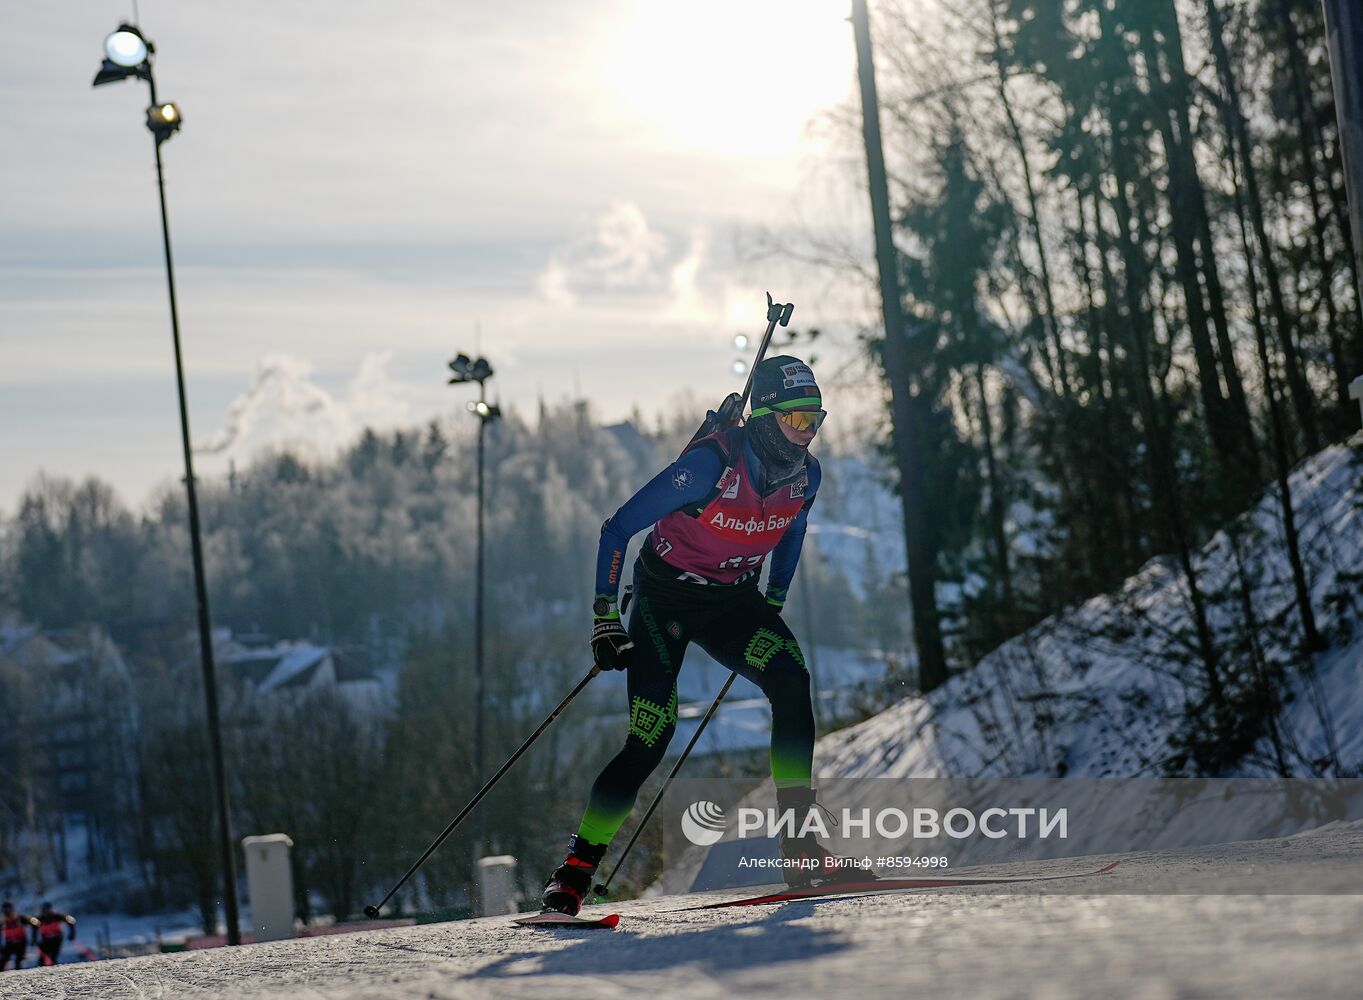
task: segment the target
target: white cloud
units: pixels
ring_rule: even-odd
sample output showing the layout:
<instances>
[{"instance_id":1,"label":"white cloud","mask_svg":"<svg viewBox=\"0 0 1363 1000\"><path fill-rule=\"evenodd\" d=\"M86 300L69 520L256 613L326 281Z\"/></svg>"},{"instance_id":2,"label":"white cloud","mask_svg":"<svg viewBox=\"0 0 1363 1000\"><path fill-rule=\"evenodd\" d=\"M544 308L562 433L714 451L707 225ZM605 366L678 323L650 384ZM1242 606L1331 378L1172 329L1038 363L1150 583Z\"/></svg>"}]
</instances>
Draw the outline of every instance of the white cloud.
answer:
<instances>
[{"instance_id":1,"label":"white cloud","mask_svg":"<svg viewBox=\"0 0 1363 1000\"><path fill-rule=\"evenodd\" d=\"M734 274L735 263L713 252L711 232L704 226L694 227L688 240L667 237L655 229L638 205L626 201L611 205L575 238L551 253L536 282L541 300L555 307L603 309L632 323L722 334L751 327L762 314L763 288ZM640 296L650 296L653 302L640 314Z\"/></svg>"},{"instance_id":2,"label":"white cloud","mask_svg":"<svg viewBox=\"0 0 1363 1000\"><path fill-rule=\"evenodd\" d=\"M311 382L312 366L305 360L285 354L273 354L260 359L253 383L230 404L223 425L213 435L209 442L195 450L202 454L239 454L243 444L256 436L259 428L271 424L278 425L280 418L315 423L335 421L335 403L331 396Z\"/></svg>"},{"instance_id":3,"label":"white cloud","mask_svg":"<svg viewBox=\"0 0 1363 1000\"><path fill-rule=\"evenodd\" d=\"M553 252L537 283L542 296L557 304L573 304L579 295L657 290L665 285L667 273L668 240L652 228L640 207L632 202L619 202L612 205L595 220L588 231Z\"/></svg>"},{"instance_id":4,"label":"white cloud","mask_svg":"<svg viewBox=\"0 0 1363 1000\"><path fill-rule=\"evenodd\" d=\"M392 359L392 352L367 354L340 397L317 384L311 362L288 354L270 354L260 360L253 383L230 404L223 424L197 452L244 462L264 448L290 448L311 456L328 457L354 439L365 426L381 429L411 424L410 389L391 376L387 368Z\"/></svg>"},{"instance_id":5,"label":"white cloud","mask_svg":"<svg viewBox=\"0 0 1363 1000\"><path fill-rule=\"evenodd\" d=\"M568 270L556 260L552 258L537 280L537 288L542 298L552 305L571 308L577 301L569 286L570 276Z\"/></svg>"},{"instance_id":6,"label":"white cloud","mask_svg":"<svg viewBox=\"0 0 1363 1000\"><path fill-rule=\"evenodd\" d=\"M691 323L705 323L714 321L713 309L706 307L699 284L700 274L706 258L707 245L703 233L697 232L692 238L687 254L671 268L669 282L671 297L667 318L676 322Z\"/></svg>"},{"instance_id":7,"label":"white cloud","mask_svg":"<svg viewBox=\"0 0 1363 1000\"><path fill-rule=\"evenodd\" d=\"M667 249L664 238L651 230L642 210L632 202L615 204L597 221L593 251L584 262L589 269L599 275L607 287L626 287L643 283L655 275L655 267L660 263Z\"/></svg>"},{"instance_id":8,"label":"white cloud","mask_svg":"<svg viewBox=\"0 0 1363 1000\"><path fill-rule=\"evenodd\" d=\"M413 422L409 388L389 373L388 367L393 358L393 352L368 353L363 359L358 372L348 387L344 408L350 420L352 434L366 427L382 428L407 426Z\"/></svg>"}]
</instances>

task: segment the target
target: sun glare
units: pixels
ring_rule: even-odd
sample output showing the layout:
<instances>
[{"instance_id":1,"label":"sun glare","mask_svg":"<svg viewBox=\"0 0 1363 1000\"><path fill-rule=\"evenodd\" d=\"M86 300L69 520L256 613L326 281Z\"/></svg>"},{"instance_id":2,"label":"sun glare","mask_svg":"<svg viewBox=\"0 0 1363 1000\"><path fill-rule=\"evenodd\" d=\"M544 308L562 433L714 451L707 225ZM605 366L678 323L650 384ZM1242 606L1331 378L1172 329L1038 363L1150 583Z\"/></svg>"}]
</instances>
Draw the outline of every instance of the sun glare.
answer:
<instances>
[{"instance_id":1,"label":"sun glare","mask_svg":"<svg viewBox=\"0 0 1363 1000\"><path fill-rule=\"evenodd\" d=\"M610 92L635 126L646 129L664 143L695 151L735 155L782 155L796 150L806 124L818 111L847 97L854 83L854 48L848 17L851 5L837 0L692 0L686 3L636 0L631 16L611 39L608 72Z\"/></svg>"}]
</instances>

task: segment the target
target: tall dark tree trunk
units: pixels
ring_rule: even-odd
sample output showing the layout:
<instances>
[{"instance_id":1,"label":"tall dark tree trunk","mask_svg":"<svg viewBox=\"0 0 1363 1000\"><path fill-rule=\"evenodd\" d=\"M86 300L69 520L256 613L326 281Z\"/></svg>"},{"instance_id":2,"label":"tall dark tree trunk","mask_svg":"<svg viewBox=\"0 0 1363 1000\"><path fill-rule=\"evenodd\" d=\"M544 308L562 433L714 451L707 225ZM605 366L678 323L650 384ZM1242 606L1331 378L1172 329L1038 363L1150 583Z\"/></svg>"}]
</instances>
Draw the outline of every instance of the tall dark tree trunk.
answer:
<instances>
[{"instance_id":1,"label":"tall dark tree trunk","mask_svg":"<svg viewBox=\"0 0 1363 1000\"><path fill-rule=\"evenodd\" d=\"M1007 498L995 452L995 439L992 417L987 397L983 365L977 363L974 367L975 384L984 444L989 495L988 510L989 528L1004 614L999 639L1006 638L1017 619L1006 531Z\"/></svg>"},{"instance_id":2,"label":"tall dark tree trunk","mask_svg":"<svg viewBox=\"0 0 1363 1000\"><path fill-rule=\"evenodd\" d=\"M1223 20L1216 0L1206 0L1212 49L1222 87L1226 96L1225 108L1232 137L1231 149L1238 151L1249 214L1264 269L1270 306L1286 362L1289 386L1298 420L1310 452L1316 450L1318 442L1311 391L1302 377L1296 346L1296 327L1288 312L1274 247L1268 235L1263 210L1263 202L1251 153L1253 147L1240 101L1240 93L1224 38Z\"/></svg>"},{"instance_id":3,"label":"tall dark tree trunk","mask_svg":"<svg viewBox=\"0 0 1363 1000\"><path fill-rule=\"evenodd\" d=\"M1075 187L1077 226L1075 233L1075 270L1080 275L1085 293L1087 327L1092 344L1090 350L1091 366L1081 366L1080 384L1086 379L1094 391L1102 441L1114 441L1112 424L1111 385L1103 370L1103 345L1108 336L1103 311L1097 305L1096 285L1089 262L1089 242L1087 214L1084 209L1085 193ZM1087 522L1087 541L1088 581L1103 586L1114 555L1125 564L1129 551L1124 527L1133 523L1134 518L1119 514L1117 530L1109 535L1110 516L1107 507L1097 499L1093 485L1094 470L1083 467L1077 470L1082 486L1082 500ZM1129 510L1130 490L1117 488L1115 508L1122 513ZM1104 480L1110 449L1101 449L1098 456L1102 462L1097 474ZM1061 434L1071 434L1071 412L1065 412L1065 422L1060 429Z\"/></svg>"},{"instance_id":4,"label":"tall dark tree trunk","mask_svg":"<svg viewBox=\"0 0 1363 1000\"><path fill-rule=\"evenodd\" d=\"M1191 183L1192 206L1195 211L1203 274L1207 285L1210 312L1215 329L1220 359L1234 418L1242 433L1248 434L1249 458L1253 462L1252 424L1246 395L1231 340L1224 294L1220 279L1205 189L1196 165L1195 144L1190 111L1193 99L1190 81L1183 55L1181 26L1173 0L1167 0L1160 23L1164 36L1163 51L1167 64L1172 110L1182 144L1186 173Z\"/></svg>"},{"instance_id":5,"label":"tall dark tree trunk","mask_svg":"<svg viewBox=\"0 0 1363 1000\"><path fill-rule=\"evenodd\" d=\"M1068 400L1070 393L1070 379L1065 351L1060 339L1053 292L1053 285L1044 238L1041 228L1036 190L1025 140L1014 111L1008 89L1007 65L998 23L998 14L994 0L990 0L989 13L994 49L994 61L998 77L997 89L1009 128L1010 134L1022 168L1028 208L1026 216L1035 241L1041 273L1041 283L1045 308L1043 319L1054 353L1061 397Z\"/></svg>"},{"instance_id":6,"label":"tall dark tree trunk","mask_svg":"<svg viewBox=\"0 0 1363 1000\"><path fill-rule=\"evenodd\" d=\"M1242 541L1237 523L1228 527L1227 535L1234 558L1242 616L1246 637L1246 645L1271 743L1277 772L1280 777L1291 777L1286 763L1279 724L1281 706L1277 686L1277 676L1268 663L1259 637L1261 627L1254 607L1252 585L1242 551Z\"/></svg>"},{"instance_id":7,"label":"tall dark tree trunk","mask_svg":"<svg viewBox=\"0 0 1363 1000\"><path fill-rule=\"evenodd\" d=\"M1246 273L1255 338L1269 417L1274 469L1282 513L1282 523L1302 625L1303 648L1309 652L1321 650L1324 646L1315 621L1308 582L1301 554L1293 501L1289 486L1290 463L1277 383L1268 351L1268 341L1260 305L1260 296L1254 255L1247 228L1245 199L1240 179L1242 173L1233 166L1238 162L1244 162L1248 177L1252 177L1252 169L1246 149L1240 148L1240 137L1245 131L1243 118L1239 113L1239 99L1227 60L1223 77L1226 92L1223 108L1232 167L1233 194L1246 264ZM1219 35L1219 13L1215 8L1215 0L1207 0L1213 31L1214 46ZM1216 57L1219 65L1225 49L1222 44Z\"/></svg>"},{"instance_id":8,"label":"tall dark tree trunk","mask_svg":"<svg viewBox=\"0 0 1363 1000\"><path fill-rule=\"evenodd\" d=\"M1231 337L1212 229L1212 220L1206 206L1206 188L1198 171L1190 109L1193 101L1187 68L1183 61L1183 35L1174 1L1168 0L1163 21L1164 51L1172 99L1171 108L1183 149L1184 175L1190 182L1190 194L1197 223L1197 236L1210 313L1216 333L1216 341L1232 416L1246 437L1246 490L1253 490L1259 483L1254 471L1258 456L1254 441L1254 427Z\"/></svg>"},{"instance_id":9,"label":"tall dark tree trunk","mask_svg":"<svg viewBox=\"0 0 1363 1000\"><path fill-rule=\"evenodd\" d=\"M1112 161L1117 188L1113 203L1119 222L1119 245L1125 264L1125 293L1130 319L1131 350L1138 370L1134 384L1148 438L1147 453L1151 483L1165 552L1174 548L1188 588L1198 650L1207 680L1208 694L1219 729L1228 713L1214 640L1189 545L1189 535L1177 489L1177 479L1170 447L1170 424L1166 417L1167 399L1162 392L1157 399L1151 383L1155 378L1148 348L1154 332L1152 319L1143 299L1149 285L1149 266L1145 259L1129 198L1130 182L1120 150L1115 152Z\"/></svg>"},{"instance_id":10,"label":"tall dark tree trunk","mask_svg":"<svg viewBox=\"0 0 1363 1000\"><path fill-rule=\"evenodd\" d=\"M1315 162L1316 151L1324 145L1319 139L1317 118L1309 91L1300 36L1291 14L1290 3L1279 0L1279 10L1286 36L1289 72L1295 109L1299 122L1297 133L1305 183L1311 208L1312 228L1312 244L1320 271L1320 297L1326 311L1326 330L1332 356L1331 366L1339 411L1351 417L1352 403L1347 391L1353 374L1349 372L1338 307L1334 299L1335 267L1328 245L1326 213L1320 201L1321 178ZM1323 185L1329 193L1333 186L1326 177ZM1356 312L1353 318L1356 325L1363 320Z\"/></svg>"},{"instance_id":11,"label":"tall dark tree trunk","mask_svg":"<svg viewBox=\"0 0 1363 1000\"><path fill-rule=\"evenodd\" d=\"M900 478L910 593L921 688L929 692L947 681L948 671L936 593L938 546L938 525L932 520L927 489L927 459L932 412L931 394L915 381L913 362L914 337L899 294L899 255L895 246L879 118L868 11L865 0L854 0L852 17L857 50L864 144L866 152L885 334L882 360L891 398L894 451Z\"/></svg>"},{"instance_id":12,"label":"tall dark tree trunk","mask_svg":"<svg viewBox=\"0 0 1363 1000\"><path fill-rule=\"evenodd\" d=\"M1176 135L1174 111L1167 100L1154 114L1154 123L1164 145L1165 160L1168 164L1169 234L1174 239L1175 270L1182 288L1194 357L1197 362L1198 386L1213 446L1223 473L1238 478L1247 451L1230 402L1221 390L1221 370L1212 341L1212 320L1206 311L1197 246L1197 209L1194 204L1201 192L1188 136ZM1160 54L1150 29L1139 32L1153 85L1168 90L1159 78ZM1098 20L1113 44L1119 44L1112 15L1100 7ZM1108 125L1118 136L1130 125L1121 120L1110 120Z\"/></svg>"},{"instance_id":13,"label":"tall dark tree trunk","mask_svg":"<svg viewBox=\"0 0 1363 1000\"><path fill-rule=\"evenodd\" d=\"M1306 96L1306 111L1314 144L1323 165L1322 179L1336 232L1341 240L1335 262L1346 280L1344 284L1354 306L1345 318L1353 345L1353 361L1345 360L1345 368L1352 372L1363 371L1363 312L1359 300L1359 275L1353 243L1355 236L1349 213L1347 183L1344 179L1343 135L1338 135L1335 143L1326 142L1326 132L1331 125L1338 127L1337 114L1322 117L1306 60L1299 46L1295 50ZM1323 95L1330 106L1334 106L1333 82L1328 69L1316 69L1314 81L1322 85ZM1347 406L1347 422L1350 427L1353 421L1353 406ZM1324 14L1320 5L1310 0L1315 15ZM1325 30L1329 23L1318 22L1319 30ZM1300 34L1295 25L1288 25L1293 34ZM1333 183L1337 173L1341 183ZM1323 59L1321 65L1330 65Z\"/></svg>"}]
</instances>

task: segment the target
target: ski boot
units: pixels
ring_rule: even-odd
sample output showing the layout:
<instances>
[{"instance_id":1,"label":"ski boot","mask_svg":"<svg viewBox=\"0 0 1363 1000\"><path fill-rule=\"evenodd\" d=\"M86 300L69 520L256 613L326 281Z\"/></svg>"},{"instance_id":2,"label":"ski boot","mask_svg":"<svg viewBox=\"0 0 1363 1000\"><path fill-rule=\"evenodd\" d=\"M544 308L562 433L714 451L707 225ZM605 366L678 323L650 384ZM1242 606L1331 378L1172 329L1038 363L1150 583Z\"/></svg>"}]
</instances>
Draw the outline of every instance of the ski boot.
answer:
<instances>
[{"instance_id":1,"label":"ski boot","mask_svg":"<svg viewBox=\"0 0 1363 1000\"><path fill-rule=\"evenodd\" d=\"M592 844L575 834L570 840L569 851L563 863L555 869L544 885L541 901L543 910L561 912L575 917L591 887L593 877L608 846Z\"/></svg>"},{"instance_id":2,"label":"ski boot","mask_svg":"<svg viewBox=\"0 0 1363 1000\"><path fill-rule=\"evenodd\" d=\"M801 888L845 882L857 882L873 880L877 876L848 859L833 854L819 842L814 833L799 834L808 816L814 810L828 811L815 802L815 791L810 788L777 788L778 813L783 814L788 810L794 811L793 829L789 833L783 828L780 843L781 858L787 863L782 868L783 879L790 888Z\"/></svg>"}]
</instances>

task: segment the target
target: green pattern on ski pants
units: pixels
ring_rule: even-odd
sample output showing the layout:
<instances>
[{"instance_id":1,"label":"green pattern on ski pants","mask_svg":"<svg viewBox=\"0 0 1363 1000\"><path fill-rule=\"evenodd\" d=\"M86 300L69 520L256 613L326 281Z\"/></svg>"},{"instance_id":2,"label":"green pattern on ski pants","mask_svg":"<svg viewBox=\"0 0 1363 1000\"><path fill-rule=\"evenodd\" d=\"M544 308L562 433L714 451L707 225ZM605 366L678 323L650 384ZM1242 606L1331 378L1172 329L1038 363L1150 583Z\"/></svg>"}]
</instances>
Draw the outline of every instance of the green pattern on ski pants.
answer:
<instances>
[{"instance_id":1,"label":"green pattern on ski pants","mask_svg":"<svg viewBox=\"0 0 1363 1000\"><path fill-rule=\"evenodd\" d=\"M744 651L745 661L748 665L763 671L770 661L783 650L787 650L801 668L805 668L805 662L799 646L793 636L784 637L766 628L758 628Z\"/></svg>"},{"instance_id":2,"label":"green pattern on ski pants","mask_svg":"<svg viewBox=\"0 0 1363 1000\"><path fill-rule=\"evenodd\" d=\"M768 604L756 587L721 588L664 580L641 573L636 565L635 576L638 597L627 627L635 644L627 674L630 710L629 726L624 746L596 778L578 833L591 843L608 844L633 808L640 787L664 756L677 724L677 678L687 646L693 641L720 663L754 683L770 701L772 716L770 763L773 778L778 787L809 787L815 731L809 677L800 647L776 607Z\"/></svg>"},{"instance_id":3,"label":"green pattern on ski pants","mask_svg":"<svg viewBox=\"0 0 1363 1000\"><path fill-rule=\"evenodd\" d=\"M668 703L664 706L660 706L640 696L636 696L631 700L630 735L638 738L651 747L656 744L661 735L677 722L677 689L674 683Z\"/></svg>"}]
</instances>

